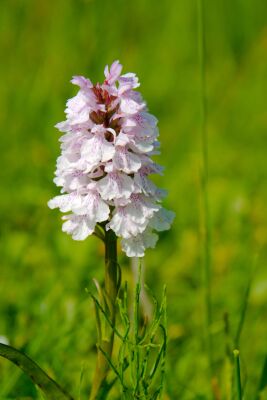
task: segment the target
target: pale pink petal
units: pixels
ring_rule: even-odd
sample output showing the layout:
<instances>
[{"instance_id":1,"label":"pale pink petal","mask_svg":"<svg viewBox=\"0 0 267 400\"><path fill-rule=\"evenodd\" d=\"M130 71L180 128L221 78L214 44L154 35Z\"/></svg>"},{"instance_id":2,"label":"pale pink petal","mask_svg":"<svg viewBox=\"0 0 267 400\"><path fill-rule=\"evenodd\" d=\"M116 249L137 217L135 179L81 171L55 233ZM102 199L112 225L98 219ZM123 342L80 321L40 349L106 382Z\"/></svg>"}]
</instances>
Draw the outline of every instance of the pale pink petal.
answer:
<instances>
[{"instance_id":1,"label":"pale pink petal","mask_svg":"<svg viewBox=\"0 0 267 400\"><path fill-rule=\"evenodd\" d=\"M147 175L142 173L143 172L139 172L134 175L134 182L139 189L146 195L154 195L157 189L157 186L149 179L148 179Z\"/></svg>"},{"instance_id":2,"label":"pale pink petal","mask_svg":"<svg viewBox=\"0 0 267 400\"><path fill-rule=\"evenodd\" d=\"M73 76L72 80L70 81L74 84L77 85L82 89L91 89L93 86L92 82L88 79L82 76Z\"/></svg>"},{"instance_id":3,"label":"pale pink petal","mask_svg":"<svg viewBox=\"0 0 267 400\"><path fill-rule=\"evenodd\" d=\"M114 145L106 140L103 134L98 134L96 133L93 137L85 142L84 143L81 149L81 164L86 166L87 172L91 171L91 169L101 162L106 162L112 159L113 155L114 155L115 151Z\"/></svg>"},{"instance_id":4,"label":"pale pink petal","mask_svg":"<svg viewBox=\"0 0 267 400\"><path fill-rule=\"evenodd\" d=\"M145 221L142 223L137 223L133 221L127 213L127 211L124 207L120 207L114 211L113 216L110 222L107 226L108 229L111 229L115 232L117 236L125 238L130 238L137 235L145 230L147 222Z\"/></svg>"},{"instance_id":5,"label":"pale pink petal","mask_svg":"<svg viewBox=\"0 0 267 400\"><path fill-rule=\"evenodd\" d=\"M118 62L120 61L114 61L109 70L108 66L105 67L104 74L108 83L108 84L113 85L119 77L122 69L122 65Z\"/></svg>"},{"instance_id":6,"label":"pale pink petal","mask_svg":"<svg viewBox=\"0 0 267 400\"><path fill-rule=\"evenodd\" d=\"M141 234L136 236L129 239L122 239L121 242L122 248L125 252L128 257L143 257L145 252L146 247L147 248L154 248L158 239L158 235L157 235L150 230L149 229L147 230Z\"/></svg>"},{"instance_id":7,"label":"pale pink petal","mask_svg":"<svg viewBox=\"0 0 267 400\"><path fill-rule=\"evenodd\" d=\"M120 108L122 112L122 113L129 114L134 114L138 112L143 109L145 105L144 103L140 104L134 100L127 97L121 99Z\"/></svg>"},{"instance_id":8,"label":"pale pink petal","mask_svg":"<svg viewBox=\"0 0 267 400\"><path fill-rule=\"evenodd\" d=\"M131 89L134 89L140 86L140 84L136 75L137 74L131 73L126 73L128 74L121 75L118 80L119 80L119 93L120 95L127 91Z\"/></svg>"},{"instance_id":9,"label":"pale pink petal","mask_svg":"<svg viewBox=\"0 0 267 400\"><path fill-rule=\"evenodd\" d=\"M115 145L118 146L124 146L130 143L130 139L128 135L127 135L122 132L121 131L117 137L116 136Z\"/></svg>"},{"instance_id":10,"label":"pale pink petal","mask_svg":"<svg viewBox=\"0 0 267 400\"><path fill-rule=\"evenodd\" d=\"M134 154L134 153L128 151L125 147L119 146L118 147L117 145L115 154L113 158L113 163L115 168L129 174L136 172L140 169L142 164L139 156Z\"/></svg>"},{"instance_id":11,"label":"pale pink petal","mask_svg":"<svg viewBox=\"0 0 267 400\"><path fill-rule=\"evenodd\" d=\"M106 202L105 202L101 199L100 198L97 205L95 208L95 218L97 222L102 222L108 220L110 212L110 209Z\"/></svg>"},{"instance_id":12,"label":"pale pink petal","mask_svg":"<svg viewBox=\"0 0 267 400\"><path fill-rule=\"evenodd\" d=\"M150 137L145 137L142 139L138 138L134 138L130 144L129 147L134 151L138 153L150 153L154 148L154 139Z\"/></svg>"},{"instance_id":13,"label":"pale pink petal","mask_svg":"<svg viewBox=\"0 0 267 400\"><path fill-rule=\"evenodd\" d=\"M102 222L107 220L108 219L110 210L109 211L109 206L103 201L98 193L94 191L90 191L88 194L83 197L81 205L79 207L73 208L73 212L78 215L87 215L88 219L95 222Z\"/></svg>"},{"instance_id":14,"label":"pale pink petal","mask_svg":"<svg viewBox=\"0 0 267 400\"><path fill-rule=\"evenodd\" d=\"M48 202L48 206L52 209L57 208L59 208L61 212L67 212L72 211L77 207L79 207L82 203L82 198L79 194L75 193L70 193L72 194L66 194L58 196L52 199Z\"/></svg>"},{"instance_id":15,"label":"pale pink petal","mask_svg":"<svg viewBox=\"0 0 267 400\"><path fill-rule=\"evenodd\" d=\"M132 178L122 173L118 172L119 173L110 173L105 177L98 181L98 190L100 194L104 200L110 200L122 197L129 198L134 189L134 184Z\"/></svg>"},{"instance_id":16,"label":"pale pink petal","mask_svg":"<svg viewBox=\"0 0 267 400\"><path fill-rule=\"evenodd\" d=\"M152 217L154 213L160 209L160 206L157 204L153 198L150 198L141 194L132 194L131 197L131 202L125 207L127 211L127 214L131 217L133 221L140 223L145 223L143 222L147 221Z\"/></svg>"},{"instance_id":17,"label":"pale pink petal","mask_svg":"<svg viewBox=\"0 0 267 400\"><path fill-rule=\"evenodd\" d=\"M63 218L67 221L63 224L62 229L62 231L72 235L73 240L83 240L85 239L94 232L95 224L95 223L89 220L84 216L77 216L73 214L66 216Z\"/></svg>"},{"instance_id":18,"label":"pale pink petal","mask_svg":"<svg viewBox=\"0 0 267 400\"><path fill-rule=\"evenodd\" d=\"M145 247L143 242L142 237L138 236L137 237L133 237L129 239L122 239L121 242L122 249L126 254L129 257L144 257L145 253Z\"/></svg>"}]
</instances>

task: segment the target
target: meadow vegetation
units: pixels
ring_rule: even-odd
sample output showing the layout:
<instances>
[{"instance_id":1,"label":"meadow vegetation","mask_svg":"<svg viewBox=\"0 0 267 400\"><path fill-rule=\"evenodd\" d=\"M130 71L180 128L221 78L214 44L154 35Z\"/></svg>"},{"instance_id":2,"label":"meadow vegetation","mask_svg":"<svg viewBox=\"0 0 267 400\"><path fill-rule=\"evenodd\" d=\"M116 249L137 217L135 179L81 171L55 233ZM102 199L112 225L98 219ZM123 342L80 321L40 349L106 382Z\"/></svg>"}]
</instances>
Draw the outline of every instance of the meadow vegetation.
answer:
<instances>
[{"instance_id":1,"label":"meadow vegetation","mask_svg":"<svg viewBox=\"0 0 267 400\"><path fill-rule=\"evenodd\" d=\"M163 154L156 160L165 167L165 175L156 182L170 192L165 205L176 212L176 219L171 230L162 234L156 249L147 251L145 262L146 283L159 299L165 283L167 288L168 326L167 371L164 400L231 399L231 377L234 349L239 348L242 382L247 400L256 399L260 386L264 387L267 377L260 382L267 353L266 339L267 335L267 165L266 161L267 135L266 93L267 89L267 3L262 0L205 0L207 112L208 173L211 245L211 367L208 356L205 329L205 281L203 277L203 199L201 193L201 99L198 50L197 2L137 0L133 2L84 0L35 1L31 0L2 0L0 16L1 75L0 94L1 156L1 190L0 205L1 227L0 256L0 336L6 336L10 343L28 354L78 398L85 399L92 379L96 338L93 303L87 291L93 291L92 278L103 279L103 245L93 237L83 242L76 242L61 231L60 213L48 210L47 201L59 192L52 182L56 158L59 154L58 133L53 126L64 118L63 110L66 99L74 95L76 89L68 83L73 75L86 75L94 81L101 79L104 66L117 58L123 63L125 72L135 71L141 80L141 90L152 113L158 116ZM42 399L41 395L26 376L11 363L0 359L0 399ZM119 256L124 280L132 287L133 281L130 261L121 252ZM261 393L261 399L267 399L267 389Z\"/></svg>"}]
</instances>

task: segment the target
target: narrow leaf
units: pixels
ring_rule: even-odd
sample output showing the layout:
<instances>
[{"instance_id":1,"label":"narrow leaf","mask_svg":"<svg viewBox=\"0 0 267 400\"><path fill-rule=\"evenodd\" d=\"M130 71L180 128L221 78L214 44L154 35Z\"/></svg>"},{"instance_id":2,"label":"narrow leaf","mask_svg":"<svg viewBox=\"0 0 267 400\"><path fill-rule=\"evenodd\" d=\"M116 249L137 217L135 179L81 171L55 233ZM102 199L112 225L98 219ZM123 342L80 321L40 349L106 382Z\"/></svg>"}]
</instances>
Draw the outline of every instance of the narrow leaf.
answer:
<instances>
[{"instance_id":1,"label":"narrow leaf","mask_svg":"<svg viewBox=\"0 0 267 400\"><path fill-rule=\"evenodd\" d=\"M235 349L233 352L234 356L235 366L235 376L236 386L237 398L238 400L242 400L242 389L241 380L240 365L239 350Z\"/></svg>"},{"instance_id":2,"label":"narrow leaf","mask_svg":"<svg viewBox=\"0 0 267 400\"><path fill-rule=\"evenodd\" d=\"M45 396L47 400L73 400L73 398L68 394L51 378L32 360L26 355L10 346L6 345L0 343L0 356L7 359L16 365L24 371L34 383L41 389Z\"/></svg>"},{"instance_id":3,"label":"narrow leaf","mask_svg":"<svg viewBox=\"0 0 267 400\"><path fill-rule=\"evenodd\" d=\"M237 349L239 347L239 343L245 320L248 304L253 279L255 275L257 267L258 256L257 254L254 258L250 271L248 280L244 295L243 302L241 308L241 312L240 319L238 324L237 331L235 336L234 345Z\"/></svg>"},{"instance_id":4,"label":"narrow leaf","mask_svg":"<svg viewBox=\"0 0 267 400\"><path fill-rule=\"evenodd\" d=\"M259 385L258 390L258 394L257 399L260 399L260 393L266 388L267 384L267 356L266 354L263 367L262 371Z\"/></svg>"}]
</instances>

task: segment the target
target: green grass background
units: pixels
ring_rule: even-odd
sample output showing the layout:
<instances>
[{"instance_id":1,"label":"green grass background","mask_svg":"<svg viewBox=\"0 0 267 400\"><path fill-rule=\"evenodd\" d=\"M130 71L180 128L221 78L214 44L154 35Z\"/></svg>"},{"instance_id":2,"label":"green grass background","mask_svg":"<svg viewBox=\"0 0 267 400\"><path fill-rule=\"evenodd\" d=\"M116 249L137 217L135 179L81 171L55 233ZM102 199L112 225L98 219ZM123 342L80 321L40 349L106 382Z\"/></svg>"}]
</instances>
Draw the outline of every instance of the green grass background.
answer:
<instances>
[{"instance_id":1,"label":"green grass background","mask_svg":"<svg viewBox=\"0 0 267 400\"><path fill-rule=\"evenodd\" d=\"M166 167L165 176L157 181L170 192L164 205L177 212L172 230L162 235L156 249L148 251L145 259L146 281L156 294L160 294L163 284L167 283L169 337L166 399L176 400L211 399L210 382L204 336L205 311L203 293L200 173L201 160L200 123L200 95L196 0L183 1L63 0L2 0L0 7L1 82L0 87L1 165L0 179L1 189L0 205L1 227L0 254L0 334L7 337L12 345L22 349L77 396L81 369L85 370L81 392L85 399L93 372L95 333L92 304L84 289L92 287L92 277L103 278L103 248L93 237L80 244L61 232L60 214L47 208L47 201L59 192L52 182L56 158L59 154L58 133L53 126L64 118L65 100L74 95L76 90L69 82L72 75L83 74L95 81L102 80L104 65L118 59L124 64L124 72L136 72L141 81L141 91L152 113L158 117L161 135L162 153L158 161ZM231 351L242 311L247 284L251 282L246 315L240 339L241 365L246 400L255 399L264 360L267 354L267 135L266 93L267 89L267 3L263 0L205 0L205 26L207 37L207 70L209 178L212 247L211 280L212 294L213 392L218 394L217 399L228 399L229 371L228 342ZM35 399L40 398L31 382L9 362L0 359L0 399ZM129 261L120 253L124 278L130 278ZM225 314L229 320L229 335L225 334ZM256 270L251 281L252 268Z\"/></svg>"}]
</instances>

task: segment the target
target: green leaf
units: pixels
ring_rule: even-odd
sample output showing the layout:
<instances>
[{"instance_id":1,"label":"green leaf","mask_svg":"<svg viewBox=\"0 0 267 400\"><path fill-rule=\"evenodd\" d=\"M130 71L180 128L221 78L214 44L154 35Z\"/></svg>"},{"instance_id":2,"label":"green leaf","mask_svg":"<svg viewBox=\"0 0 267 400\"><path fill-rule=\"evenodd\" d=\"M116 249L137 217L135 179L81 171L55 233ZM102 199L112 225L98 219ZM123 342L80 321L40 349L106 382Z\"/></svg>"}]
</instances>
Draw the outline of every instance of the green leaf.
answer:
<instances>
[{"instance_id":1,"label":"green leaf","mask_svg":"<svg viewBox=\"0 0 267 400\"><path fill-rule=\"evenodd\" d=\"M242 400L243 396L242 391L241 378L240 365L240 361L239 350L235 349L233 352L234 356L235 366L235 371L236 389L237 399L240 400Z\"/></svg>"},{"instance_id":2,"label":"green leaf","mask_svg":"<svg viewBox=\"0 0 267 400\"><path fill-rule=\"evenodd\" d=\"M257 399L260 399L260 395L262 391L266 388L267 384L267 356L265 356L265 358L262 370L260 381L258 389L258 394Z\"/></svg>"},{"instance_id":3,"label":"green leaf","mask_svg":"<svg viewBox=\"0 0 267 400\"><path fill-rule=\"evenodd\" d=\"M24 371L29 377L41 390L44 394L47 400L73 400L73 398L68 394L51 378L32 360L27 356L21 352L10 346L6 345L0 343L0 356L5 358L12 362Z\"/></svg>"}]
</instances>

